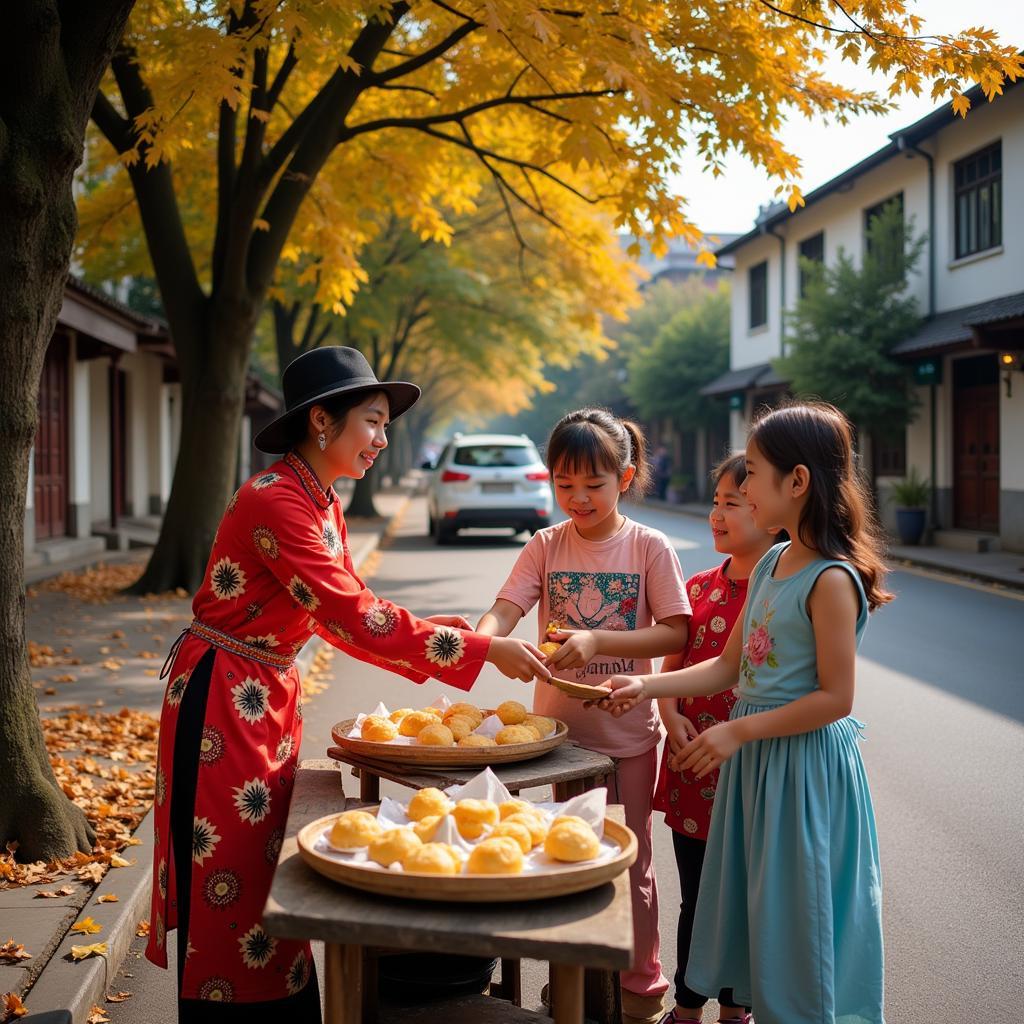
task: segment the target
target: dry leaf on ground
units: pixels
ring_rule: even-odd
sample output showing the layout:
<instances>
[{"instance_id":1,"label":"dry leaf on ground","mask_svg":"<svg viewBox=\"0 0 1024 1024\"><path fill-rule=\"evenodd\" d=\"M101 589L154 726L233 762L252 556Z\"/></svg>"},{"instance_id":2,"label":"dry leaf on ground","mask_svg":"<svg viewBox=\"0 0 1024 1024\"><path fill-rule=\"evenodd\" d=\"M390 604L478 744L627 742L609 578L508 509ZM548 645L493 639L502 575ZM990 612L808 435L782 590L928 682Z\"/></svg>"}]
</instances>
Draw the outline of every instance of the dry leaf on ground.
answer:
<instances>
[{"instance_id":1,"label":"dry leaf on ground","mask_svg":"<svg viewBox=\"0 0 1024 1024\"><path fill-rule=\"evenodd\" d=\"M109 1024L110 1018L106 1011L101 1007L95 1005L90 1008L89 1016L86 1019L86 1024Z\"/></svg>"},{"instance_id":2,"label":"dry leaf on ground","mask_svg":"<svg viewBox=\"0 0 1024 1024\"><path fill-rule=\"evenodd\" d=\"M28 1013L27 1008L19 996L12 992L5 992L0 999L0 1012L3 1012L3 1016L0 1021L5 1022L11 1021L24 1016Z\"/></svg>"},{"instance_id":3,"label":"dry leaf on ground","mask_svg":"<svg viewBox=\"0 0 1024 1024\"><path fill-rule=\"evenodd\" d=\"M150 933L150 922L147 920L143 920L138 923L135 935L138 937L147 937Z\"/></svg>"},{"instance_id":4,"label":"dry leaf on ground","mask_svg":"<svg viewBox=\"0 0 1024 1024\"><path fill-rule=\"evenodd\" d=\"M110 893L99 895L96 901L97 904L101 904L119 902L119 898L116 894Z\"/></svg>"},{"instance_id":5,"label":"dry leaf on ground","mask_svg":"<svg viewBox=\"0 0 1024 1024\"><path fill-rule=\"evenodd\" d=\"M71 926L70 930L72 933L89 934L95 934L102 931L102 925L98 924L91 916L87 916Z\"/></svg>"},{"instance_id":6,"label":"dry leaf on ground","mask_svg":"<svg viewBox=\"0 0 1024 1024\"><path fill-rule=\"evenodd\" d=\"M18 962L32 958L32 954L25 951L23 944L19 944L12 938L0 945L0 963L9 964L17 964Z\"/></svg>"},{"instance_id":7,"label":"dry leaf on ground","mask_svg":"<svg viewBox=\"0 0 1024 1024\"><path fill-rule=\"evenodd\" d=\"M131 991L121 991L114 993L107 993L105 997L107 1002L116 1003L123 1002L132 996Z\"/></svg>"},{"instance_id":8,"label":"dry leaf on ground","mask_svg":"<svg viewBox=\"0 0 1024 1024\"><path fill-rule=\"evenodd\" d=\"M74 961L79 961L90 957L94 955L105 956L108 951L108 946L105 941L86 945L72 945L71 950L71 955Z\"/></svg>"},{"instance_id":9,"label":"dry leaf on ground","mask_svg":"<svg viewBox=\"0 0 1024 1024\"><path fill-rule=\"evenodd\" d=\"M64 886L57 890L42 890L37 892L34 898L62 898L68 896L73 895L75 890L70 886Z\"/></svg>"}]
</instances>

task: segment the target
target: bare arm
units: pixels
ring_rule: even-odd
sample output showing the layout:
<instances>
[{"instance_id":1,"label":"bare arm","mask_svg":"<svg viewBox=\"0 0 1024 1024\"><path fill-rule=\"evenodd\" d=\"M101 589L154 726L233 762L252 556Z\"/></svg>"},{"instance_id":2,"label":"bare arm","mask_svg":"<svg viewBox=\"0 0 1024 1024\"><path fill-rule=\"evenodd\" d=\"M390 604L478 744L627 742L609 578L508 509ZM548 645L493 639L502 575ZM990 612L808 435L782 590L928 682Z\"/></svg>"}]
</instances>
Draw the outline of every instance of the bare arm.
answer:
<instances>
[{"instance_id":1,"label":"bare arm","mask_svg":"<svg viewBox=\"0 0 1024 1024\"><path fill-rule=\"evenodd\" d=\"M514 629L524 614L521 608L513 602L498 598L493 605L481 618L476 629L477 633L492 636L508 636Z\"/></svg>"},{"instance_id":2,"label":"bare arm","mask_svg":"<svg viewBox=\"0 0 1024 1024\"><path fill-rule=\"evenodd\" d=\"M559 650L549 658L548 663L553 671L582 667L599 655L645 659L663 656L677 651L685 645L688 634L689 616L679 615L660 620L651 626L636 630L561 630L549 634L551 639L562 644Z\"/></svg>"}]
</instances>

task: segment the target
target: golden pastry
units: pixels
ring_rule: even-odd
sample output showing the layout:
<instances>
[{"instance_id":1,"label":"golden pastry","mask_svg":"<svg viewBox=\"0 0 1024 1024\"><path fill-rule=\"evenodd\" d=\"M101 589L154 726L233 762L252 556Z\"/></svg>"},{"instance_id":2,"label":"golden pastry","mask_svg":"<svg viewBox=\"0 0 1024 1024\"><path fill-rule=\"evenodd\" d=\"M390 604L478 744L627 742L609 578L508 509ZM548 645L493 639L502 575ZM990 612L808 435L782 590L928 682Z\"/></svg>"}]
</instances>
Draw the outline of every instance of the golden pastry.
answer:
<instances>
[{"instance_id":1,"label":"golden pastry","mask_svg":"<svg viewBox=\"0 0 1024 1024\"><path fill-rule=\"evenodd\" d=\"M411 828L397 827L384 832L369 844L368 851L368 858L385 867L395 862L402 862L409 853L422 845L421 840Z\"/></svg>"},{"instance_id":2,"label":"golden pastry","mask_svg":"<svg viewBox=\"0 0 1024 1024\"><path fill-rule=\"evenodd\" d=\"M437 720L435 716L423 711L412 711L403 717L399 724L399 731L402 736L416 737L423 728L429 725L437 724Z\"/></svg>"},{"instance_id":3,"label":"golden pastry","mask_svg":"<svg viewBox=\"0 0 1024 1024\"><path fill-rule=\"evenodd\" d=\"M461 868L461 862L455 859L446 844L436 843L429 843L412 849L405 857L402 862L403 869L408 872L451 875L458 873Z\"/></svg>"},{"instance_id":4,"label":"golden pastry","mask_svg":"<svg viewBox=\"0 0 1024 1024\"><path fill-rule=\"evenodd\" d=\"M553 641L546 641L538 645L538 648L545 657L549 657L560 650L561 644Z\"/></svg>"},{"instance_id":5,"label":"golden pastry","mask_svg":"<svg viewBox=\"0 0 1024 1024\"><path fill-rule=\"evenodd\" d=\"M398 734L398 726L390 720L377 715L369 715L363 721L361 727L361 737L365 740L375 742L388 742L394 739Z\"/></svg>"},{"instance_id":6,"label":"golden pastry","mask_svg":"<svg viewBox=\"0 0 1024 1024\"><path fill-rule=\"evenodd\" d=\"M493 738L477 733L471 733L458 741L458 746L461 747L475 748L492 747L497 745Z\"/></svg>"},{"instance_id":7,"label":"golden pastry","mask_svg":"<svg viewBox=\"0 0 1024 1024\"><path fill-rule=\"evenodd\" d=\"M463 838L471 840L479 838L484 832L487 826L495 825L499 822L500 817L497 805L491 801L478 799L463 799L456 803L453 813L458 829Z\"/></svg>"},{"instance_id":8,"label":"golden pastry","mask_svg":"<svg viewBox=\"0 0 1024 1024\"><path fill-rule=\"evenodd\" d=\"M548 832L548 827L546 823L538 814L518 812L510 815L503 820L507 822L518 823L526 827L531 836L532 845L536 846L544 841Z\"/></svg>"},{"instance_id":9,"label":"golden pastry","mask_svg":"<svg viewBox=\"0 0 1024 1024\"><path fill-rule=\"evenodd\" d=\"M526 813L537 814L538 810L530 801L514 798L499 804L499 813L502 820L504 820L514 813Z\"/></svg>"},{"instance_id":10,"label":"golden pastry","mask_svg":"<svg viewBox=\"0 0 1024 1024\"><path fill-rule=\"evenodd\" d=\"M340 813L331 829L328 839L331 846L341 850L353 850L367 846L383 832L382 826L374 815L365 811L353 810Z\"/></svg>"},{"instance_id":11,"label":"golden pastry","mask_svg":"<svg viewBox=\"0 0 1024 1024\"><path fill-rule=\"evenodd\" d=\"M444 710L440 708L432 706L421 709L421 710L437 719L442 719L444 714Z\"/></svg>"},{"instance_id":12,"label":"golden pastry","mask_svg":"<svg viewBox=\"0 0 1024 1024\"><path fill-rule=\"evenodd\" d=\"M579 862L597 857L600 851L600 844L597 836L588 824L569 821L564 821L556 827L551 828L544 843L544 851L551 858L566 862Z\"/></svg>"},{"instance_id":13,"label":"golden pastry","mask_svg":"<svg viewBox=\"0 0 1024 1024\"><path fill-rule=\"evenodd\" d=\"M534 724L524 722L517 726L513 727L505 727L509 728L526 729L533 737L533 742L538 742L543 738L540 729Z\"/></svg>"},{"instance_id":14,"label":"golden pastry","mask_svg":"<svg viewBox=\"0 0 1024 1024\"><path fill-rule=\"evenodd\" d=\"M417 733L416 740L418 744L437 746L454 746L455 742L454 736L449 728L438 721L423 728Z\"/></svg>"},{"instance_id":15,"label":"golden pastry","mask_svg":"<svg viewBox=\"0 0 1024 1024\"><path fill-rule=\"evenodd\" d=\"M562 627L560 623L556 620L551 620L547 625L545 631L545 636L549 636L553 633L561 631Z\"/></svg>"},{"instance_id":16,"label":"golden pastry","mask_svg":"<svg viewBox=\"0 0 1024 1024\"><path fill-rule=\"evenodd\" d=\"M556 724L553 719L545 716L532 714L528 714L522 724L531 727L536 728L541 738L542 739L554 733L556 729Z\"/></svg>"},{"instance_id":17,"label":"golden pastry","mask_svg":"<svg viewBox=\"0 0 1024 1024\"><path fill-rule=\"evenodd\" d=\"M456 741L464 738L472 733L476 727L472 719L467 716L461 715L454 715L444 718L444 725L450 729Z\"/></svg>"},{"instance_id":18,"label":"golden pastry","mask_svg":"<svg viewBox=\"0 0 1024 1024\"><path fill-rule=\"evenodd\" d=\"M500 703L495 712L503 723L505 725L513 725L518 724L524 721L527 715L527 710L523 704L514 700L508 700Z\"/></svg>"},{"instance_id":19,"label":"golden pastry","mask_svg":"<svg viewBox=\"0 0 1024 1024\"><path fill-rule=\"evenodd\" d=\"M442 843L436 845L439 845L445 848L456 863L458 870L461 870L463 864L466 859L466 854L463 849L452 844Z\"/></svg>"},{"instance_id":20,"label":"golden pastry","mask_svg":"<svg viewBox=\"0 0 1024 1024\"><path fill-rule=\"evenodd\" d=\"M494 827L487 838L494 838L505 836L513 838L519 845L524 854L529 853L533 845L531 833L527 827L520 822L503 821Z\"/></svg>"},{"instance_id":21,"label":"golden pastry","mask_svg":"<svg viewBox=\"0 0 1024 1024\"><path fill-rule=\"evenodd\" d=\"M407 815L412 821L420 821L429 816L439 816L447 814L452 809L453 803L440 789L433 787L426 787L416 792L409 801Z\"/></svg>"},{"instance_id":22,"label":"golden pastry","mask_svg":"<svg viewBox=\"0 0 1024 1024\"><path fill-rule=\"evenodd\" d=\"M495 735L495 740L498 745L505 745L536 742L540 739L536 730L522 725L507 725Z\"/></svg>"},{"instance_id":23,"label":"golden pastry","mask_svg":"<svg viewBox=\"0 0 1024 1024\"><path fill-rule=\"evenodd\" d=\"M565 822L571 822L586 826L587 828L591 828L590 824L584 819L578 816L572 815L560 815L553 820L550 824L550 828L552 829Z\"/></svg>"},{"instance_id":24,"label":"golden pastry","mask_svg":"<svg viewBox=\"0 0 1024 1024\"><path fill-rule=\"evenodd\" d=\"M398 724L407 715L412 713L413 709L411 708L402 708L392 711L389 716L391 722Z\"/></svg>"},{"instance_id":25,"label":"golden pastry","mask_svg":"<svg viewBox=\"0 0 1024 1024\"><path fill-rule=\"evenodd\" d=\"M508 836L484 840L476 845L470 854L466 867L467 873L484 874L516 874L523 870L523 853L518 843Z\"/></svg>"},{"instance_id":26,"label":"golden pastry","mask_svg":"<svg viewBox=\"0 0 1024 1024\"><path fill-rule=\"evenodd\" d=\"M474 728L478 727L481 723L483 719L483 714L481 710L474 705L467 702L458 702L453 704L448 708L443 717L445 719L457 715L459 715L470 718L474 723Z\"/></svg>"},{"instance_id":27,"label":"golden pastry","mask_svg":"<svg viewBox=\"0 0 1024 1024\"><path fill-rule=\"evenodd\" d=\"M439 825L443 818L443 815L430 815L415 822L412 826L413 831L415 832L422 842L427 843L433 840L438 830Z\"/></svg>"}]
</instances>

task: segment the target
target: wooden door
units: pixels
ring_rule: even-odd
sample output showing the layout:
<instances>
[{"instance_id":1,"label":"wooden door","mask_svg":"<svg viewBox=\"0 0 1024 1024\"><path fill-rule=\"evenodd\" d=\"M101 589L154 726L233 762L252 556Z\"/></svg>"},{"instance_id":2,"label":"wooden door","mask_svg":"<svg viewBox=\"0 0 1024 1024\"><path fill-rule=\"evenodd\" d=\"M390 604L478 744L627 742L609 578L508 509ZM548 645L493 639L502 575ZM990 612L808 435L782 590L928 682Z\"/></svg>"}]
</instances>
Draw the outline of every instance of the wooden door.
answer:
<instances>
[{"instance_id":1,"label":"wooden door","mask_svg":"<svg viewBox=\"0 0 1024 1024\"><path fill-rule=\"evenodd\" d=\"M65 535L67 526L68 480L68 363L69 347L67 337L55 333L48 347L40 382L38 405L38 424L34 448L34 488L35 534L37 541Z\"/></svg>"},{"instance_id":2,"label":"wooden door","mask_svg":"<svg viewBox=\"0 0 1024 1024\"><path fill-rule=\"evenodd\" d=\"M964 365L954 369L954 525L960 528L994 532L999 530L1000 462L998 368L994 355L961 361Z\"/></svg>"}]
</instances>

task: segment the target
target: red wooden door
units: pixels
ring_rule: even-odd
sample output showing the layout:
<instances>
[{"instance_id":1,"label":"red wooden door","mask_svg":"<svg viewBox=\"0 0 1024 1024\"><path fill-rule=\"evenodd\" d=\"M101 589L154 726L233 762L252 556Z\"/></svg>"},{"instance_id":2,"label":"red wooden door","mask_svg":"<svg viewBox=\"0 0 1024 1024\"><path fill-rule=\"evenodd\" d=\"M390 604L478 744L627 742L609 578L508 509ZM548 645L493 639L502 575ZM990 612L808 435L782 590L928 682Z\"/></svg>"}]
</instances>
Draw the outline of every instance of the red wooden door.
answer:
<instances>
[{"instance_id":1,"label":"red wooden door","mask_svg":"<svg viewBox=\"0 0 1024 1024\"><path fill-rule=\"evenodd\" d=\"M57 333L52 339L47 351L40 383L38 406L39 418L34 450L34 498L36 539L40 540L65 535L67 526L68 479L68 358L69 348L67 338Z\"/></svg>"},{"instance_id":2,"label":"red wooden door","mask_svg":"<svg viewBox=\"0 0 1024 1024\"><path fill-rule=\"evenodd\" d=\"M999 399L997 372L993 356L964 362L977 364L983 359L991 361L992 370L985 366L967 367L955 384L954 399L954 526L961 528L997 532L999 527L1000 470ZM990 373L997 379L989 381Z\"/></svg>"}]
</instances>

